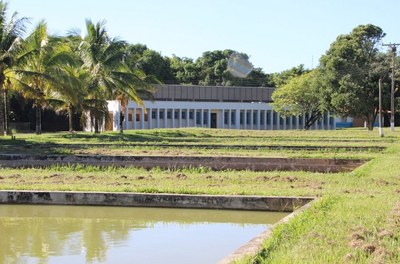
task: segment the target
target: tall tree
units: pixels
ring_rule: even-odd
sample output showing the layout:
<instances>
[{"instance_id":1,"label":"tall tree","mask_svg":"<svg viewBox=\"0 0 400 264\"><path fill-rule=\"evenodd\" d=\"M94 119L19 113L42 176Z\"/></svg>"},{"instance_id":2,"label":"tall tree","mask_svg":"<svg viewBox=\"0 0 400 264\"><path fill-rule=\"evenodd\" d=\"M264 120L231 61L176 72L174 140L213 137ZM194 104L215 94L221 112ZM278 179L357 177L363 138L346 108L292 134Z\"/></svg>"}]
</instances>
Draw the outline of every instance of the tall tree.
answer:
<instances>
[{"instance_id":1,"label":"tall tree","mask_svg":"<svg viewBox=\"0 0 400 264\"><path fill-rule=\"evenodd\" d=\"M42 121L42 109L49 106L49 100L51 95L56 91L60 92L60 87L55 78L54 74L59 67L69 63L70 59L69 54L64 45L60 44L57 38L53 38L48 35L46 22L41 21L32 32L24 41L17 58L17 66L14 70L17 76L17 86L24 97L33 100L36 111L36 134L41 134Z\"/></svg>"},{"instance_id":2,"label":"tall tree","mask_svg":"<svg viewBox=\"0 0 400 264\"><path fill-rule=\"evenodd\" d=\"M322 83L318 70L313 71L293 78L286 84L277 88L272 94L273 106L274 110L284 116L294 116L305 115L304 129L307 130L319 119L325 110L324 106L325 106L322 96L321 89L322 91Z\"/></svg>"},{"instance_id":3,"label":"tall tree","mask_svg":"<svg viewBox=\"0 0 400 264\"><path fill-rule=\"evenodd\" d=\"M188 58L184 57L182 58L174 55L171 59L171 68L172 70L177 83L182 84L184 84L197 85L199 81L200 77L200 71L198 67L194 62L193 59Z\"/></svg>"},{"instance_id":4,"label":"tall tree","mask_svg":"<svg viewBox=\"0 0 400 264\"><path fill-rule=\"evenodd\" d=\"M163 83L176 83L175 77L171 68L171 63L169 57L163 57L160 53L153 50L149 49L144 45L140 44L136 44L134 45L129 45L128 50L129 51L127 61L128 66L132 69L138 68L144 72L147 76L153 76Z\"/></svg>"},{"instance_id":5,"label":"tall tree","mask_svg":"<svg viewBox=\"0 0 400 264\"><path fill-rule=\"evenodd\" d=\"M50 79L49 70L57 60L54 57L54 46L49 43L49 38L47 30L47 26L45 22L41 21L27 38L23 41L23 47L18 56L18 67L14 69L18 76L18 85L21 89L20 90L24 96L34 101L34 106L36 109L36 134L41 134L41 114L43 107L47 107L47 97L50 87Z\"/></svg>"},{"instance_id":6,"label":"tall tree","mask_svg":"<svg viewBox=\"0 0 400 264\"><path fill-rule=\"evenodd\" d=\"M7 73L13 66L15 61L14 59L20 45L22 36L25 31L25 25L27 21L27 18L18 18L16 13L12 14L10 21L7 22L7 2L0 1L0 89L3 93L3 97L0 101L0 136L4 135L5 131L6 119L5 107L7 106L7 93L8 89L7 80Z\"/></svg>"},{"instance_id":7,"label":"tall tree","mask_svg":"<svg viewBox=\"0 0 400 264\"><path fill-rule=\"evenodd\" d=\"M377 46L385 35L382 29L369 23L368 25L361 25L353 29L351 33L339 36L331 45L328 51L320 58L320 67L326 79L327 88L325 92L325 96L330 105L331 110L339 115L357 117L365 118L369 130L373 130L373 124L377 113L378 103L378 80L382 74L378 66L385 62L380 60L379 52Z\"/></svg>"},{"instance_id":8,"label":"tall tree","mask_svg":"<svg viewBox=\"0 0 400 264\"><path fill-rule=\"evenodd\" d=\"M302 75L310 71L306 69L303 64L301 64L299 65L290 69L286 70L285 70L281 72L272 74L272 78L273 86L278 87L280 87L288 83L292 79Z\"/></svg>"},{"instance_id":9,"label":"tall tree","mask_svg":"<svg viewBox=\"0 0 400 264\"><path fill-rule=\"evenodd\" d=\"M142 105L142 101L138 93L138 89L143 89L152 87L144 73L138 74L138 68L134 71L127 66L125 62L127 54L127 46L125 41L119 40L114 38L110 38L105 28L105 21L94 24L91 20L87 20L86 23L87 36L82 41L79 47L81 56L83 61L83 65L89 74L88 92L92 97L94 105L91 112L94 120L95 133L99 133L101 124L104 119L104 111L108 111L103 108L103 111L98 111L94 109L100 109L100 102L108 99L112 99L121 94L125 94L131 99Z\"/></svg>"}]
</instances>

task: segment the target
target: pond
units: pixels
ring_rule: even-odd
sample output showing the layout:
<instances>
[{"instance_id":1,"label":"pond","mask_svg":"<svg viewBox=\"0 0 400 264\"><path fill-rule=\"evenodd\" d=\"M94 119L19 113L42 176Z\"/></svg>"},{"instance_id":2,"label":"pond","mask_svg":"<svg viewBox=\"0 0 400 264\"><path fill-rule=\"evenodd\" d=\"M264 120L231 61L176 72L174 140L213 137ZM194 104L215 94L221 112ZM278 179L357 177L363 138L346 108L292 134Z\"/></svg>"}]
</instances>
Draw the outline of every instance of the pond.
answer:
<instances>
[{"instance_id":1,"label":"pond","mask_svg":"<svg viewBox=\"0 0 400 264\"><path fill-rule=\"evenodd\" d=\"M287 215L289 213L281 213L257 211L160 208L125 207L85 206L4 205L0 205L0 263L158 263L215 263L220 260Z\"/></svg>"}]
</instances>

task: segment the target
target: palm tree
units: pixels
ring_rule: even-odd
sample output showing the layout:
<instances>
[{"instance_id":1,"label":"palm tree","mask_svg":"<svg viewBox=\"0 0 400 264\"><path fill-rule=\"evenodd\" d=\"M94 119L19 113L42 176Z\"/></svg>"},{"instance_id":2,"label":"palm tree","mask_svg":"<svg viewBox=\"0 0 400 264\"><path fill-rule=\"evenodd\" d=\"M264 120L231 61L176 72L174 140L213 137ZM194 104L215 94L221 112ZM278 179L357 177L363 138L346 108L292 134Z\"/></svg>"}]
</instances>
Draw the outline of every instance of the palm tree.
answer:
<instances>
[{"instance_id":1,"label":"palm tree","mask_svg":"<svg viewBox=\"0 0 400 264\"><path fill-rule=\"evenodd\" d=\"M41 108L53 106L49 102L56 102L63 96L68 102L70 111L77 103L78 105L80 89L82 87L81 83L84 79L79 79L81 73L74 72L75 66L80 63L68 44L61 38L53 37L48 35L46 23L41 21L34 30L23 43L23 47L18 58L18 68L14 69L17 76L16 80L21 91L24 96L34 100L34 105L36 108L36 133L41 134ZM71 111L69 114L72 119Z\"/></svg>"},{"instance_id":2,"label":"palm tree","mask_svg":"<svg viewBox=\"0 0 400 264\"><path fill-rule=\"evenodd\" d=\"M0 135L4 135L8 127L7 123L8 117L5 112L7 108L7 94L9 86L7 83L7 72L13 67L15 60L14 61L15 55L20 45L22 36L25 31L25 24L28 18L17 18L17 13L13 14L9 22L6 21L7 6L8 6L7 2L0 1L0 89L3 93L3 100L0 100Z\"/></svg>"},{"instance_id":3,"label":"palm tree","mask_svg":"<svg viewBox=\"0 0 400 264\"><path fill-rule=\"evenodd\" d=\"M80 111L87 108L87 101L84 99L87 95L87 91L86 91L88 76L87 72L78 64L73 64L65 63L64 65L60 65L60 67L56 67L51 71L52 75L52 78L55 82L55 89L50 92L51 95L49 100L49 104L57 111L66 111L68 115L69 123L68 121L69 128L69 132L74 132L73 121L73 116L75 112Z\"/></svg>"},{"instance_id":4,"label":"palm tree","mask_svg":"<svg viewBox=\"0 0 400 264\"><path fill-rule=\"evenodd\" d=\"M17 75L17 86L25 98L33 99L36 110L36 134L41 134L41 115L42 109L48 105L47 99L50 83L49 69L55 61L53 57L53 46L49 44L49 36L48 36L46 23L42 21L37 26L31 34L26 39L23 43L23 47L18 58L18 68L14 69Z\"/></svg>"},{"instance_id":5,"label":"palm tree","mask_svg":"<svg viewBox=\"0 0 400 264\"><path fill-rule=\"evenodd\" d=\"M137 70L133 72L125 63L125 59L127 55L127 46L126 42L113 38L109 37L105 28L105 21L94 24L91 20L86 20L87 35L82 41L79 48L83 64L89 73L89 79L88 90L93 102L93 109L101 109L97 102L105 102L105 100L115 98L124 95L142 105L142 101L138 93L138 89L146 89L151 87L144 73ZM95 133L99 133L102 120L104 120L104 111L92 111L91 115L94 119L94 123Z\"/></svg>"}]
</instances>

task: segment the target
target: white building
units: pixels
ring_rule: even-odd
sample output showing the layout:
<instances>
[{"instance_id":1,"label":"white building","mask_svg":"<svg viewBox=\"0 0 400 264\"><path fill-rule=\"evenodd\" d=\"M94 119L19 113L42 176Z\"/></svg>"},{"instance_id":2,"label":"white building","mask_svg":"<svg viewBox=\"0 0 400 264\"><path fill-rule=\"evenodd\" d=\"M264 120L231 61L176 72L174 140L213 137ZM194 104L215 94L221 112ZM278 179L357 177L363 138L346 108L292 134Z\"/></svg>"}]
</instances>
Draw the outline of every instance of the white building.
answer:
<instances>
[{"instance_id":1,"label":"white building","mask_svg":"<svg viewBox=\"0 0 400 264\"><path fill-rule=\"evenodd\" d=\"M242 87L208 86L166 85L162 85L158 89L154 96L153 100L144 100L144 109L133 101L129 101L125 111L124 130L135 129L170 128L193 127L236 129L273 130L302 129L304 125L304 116L292 117L283 117L271 109L271 95L274 89L269 87ZM108 107L112 123L108 126L106 130L119 130L119 123L121 107L119 101L109 101ZM313 129L335 129L335 119L327 113L313 127Z\"/></svg>"}]
</instances>

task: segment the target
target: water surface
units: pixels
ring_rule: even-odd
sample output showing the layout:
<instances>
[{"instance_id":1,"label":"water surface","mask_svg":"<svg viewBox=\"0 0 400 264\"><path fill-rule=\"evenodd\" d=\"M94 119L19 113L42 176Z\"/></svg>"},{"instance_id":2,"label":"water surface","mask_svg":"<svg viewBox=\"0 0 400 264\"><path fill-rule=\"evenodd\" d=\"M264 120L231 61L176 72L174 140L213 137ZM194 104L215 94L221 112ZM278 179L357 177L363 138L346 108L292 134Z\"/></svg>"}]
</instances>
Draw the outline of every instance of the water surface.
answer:
<instances>
[{"instance_id":1,"label":"water surface","mask_svg":"<svg viewBox=\"0 0 400 264\"><path fill-rule=\"evenodd\" d=\"M73 206L4 205L0 205L0 263L152 263L215 263L223 258L288 214L280 213L249 211L225 210L185 209L160 208Z\"/></svg>"}]
</instances>

